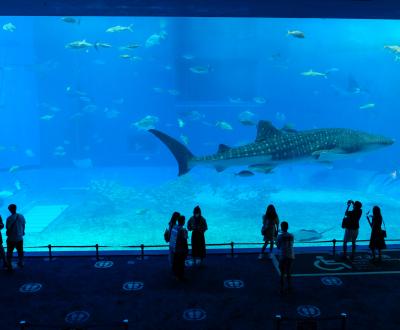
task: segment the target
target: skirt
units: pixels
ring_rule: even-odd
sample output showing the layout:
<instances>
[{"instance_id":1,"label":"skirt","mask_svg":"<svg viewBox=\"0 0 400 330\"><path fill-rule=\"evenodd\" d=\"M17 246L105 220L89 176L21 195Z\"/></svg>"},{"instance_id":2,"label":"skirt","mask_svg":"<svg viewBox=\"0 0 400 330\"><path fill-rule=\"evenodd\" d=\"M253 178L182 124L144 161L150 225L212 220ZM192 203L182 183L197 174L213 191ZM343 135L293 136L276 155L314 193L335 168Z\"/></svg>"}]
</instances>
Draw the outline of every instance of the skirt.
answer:
<instances>
[{"instance_id":1,"label":"skirt","mask_svg":"<svg viewBox=\"0 0 400 330\"><path fill-rule=\"evenodd\" d=\"M379 250L386 249L386 246L384 238L381 230L372 231L370 240L369 247L371 249L377 249Z\"/></svg>"},{"instance_id":2,"label":"skirt","mask_svg":"<svg viewBox=\"0 0 400 330\"><path fill-rule=\"evenodd\" d=\"M194 231L193 230L191 239L192 249L192 257L195 258L205 258L206 254L205 238L204 233L202 233L198 231Z\"/></svg>"}]
</instances>

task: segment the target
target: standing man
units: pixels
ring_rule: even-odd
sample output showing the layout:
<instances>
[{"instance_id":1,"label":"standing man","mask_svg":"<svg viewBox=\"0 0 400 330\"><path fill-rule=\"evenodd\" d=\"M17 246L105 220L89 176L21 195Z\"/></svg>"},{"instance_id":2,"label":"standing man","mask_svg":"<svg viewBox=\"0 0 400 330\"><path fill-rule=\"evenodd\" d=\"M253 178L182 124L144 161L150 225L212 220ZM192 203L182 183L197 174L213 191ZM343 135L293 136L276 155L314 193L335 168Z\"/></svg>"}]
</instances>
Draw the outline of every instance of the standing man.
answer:
<instances>
[{"instance_id":1,"label":"standing man","mask_svg":"<svg viewBox=\"0 0 400 330\"><path fill-rule=\"evenodd\" d=\"M280 274L281 272L280 281L280 293L282 294L284 291L284 281L285 275L287 280L287 288L289 292L292 290L291 281L291 274L292 264L295 257L293 245L294 241L294 236L288 232L288 226L289 228L288 222L284 221L281 224L281 234L278 235L277 242L277 247L280 253L279 264Z\"/></svg>"},{"instance_id":2,"label":"standing man","mask_svg":"<svg viewBox=\"0 0 400 330\"><path fill-rule=\"evenodd\" d=\"M23 215L17 213L17 207L15 204L11 204L7 207L11 214L7 219L6 223L7 235L7 258L8 270L13 270L12 262L12 258L14 249L16 248L18 253L18 267L23 268L24 264L23 257L24 259L23 250L23 237L25 234L25 225L26 221Z\"/></svg>"},{"instance_id":3,"label":"standing man","mask_svg":"<svg viewBox=\"0 0 400 330\"><path fill-rule=\"evenodd\" d=\"M362 215L362 206L361 202L357 201L353 202L351 199L347 203L347 207L344 218L342 222L342 227L345 231L343 242L343 258L347 260L347 242L351 241L352 247L351 260L354 260L356 248L356 240L358 236L359 228L359 222ZM350 205L353 205L353 209L349 211Z\"/></svg>"}]
</instances>

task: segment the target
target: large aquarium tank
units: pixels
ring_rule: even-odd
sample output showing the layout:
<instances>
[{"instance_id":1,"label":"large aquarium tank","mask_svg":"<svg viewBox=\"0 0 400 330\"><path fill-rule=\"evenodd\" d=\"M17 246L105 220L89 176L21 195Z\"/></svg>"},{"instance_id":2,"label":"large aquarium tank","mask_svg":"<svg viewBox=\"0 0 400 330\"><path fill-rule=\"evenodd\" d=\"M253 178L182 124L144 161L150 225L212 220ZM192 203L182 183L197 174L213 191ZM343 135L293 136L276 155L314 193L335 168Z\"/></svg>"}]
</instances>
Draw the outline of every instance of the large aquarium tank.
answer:
<instances>
[{"instance_id":1,"label":"large aquarium tank","mask_svg":"<svg viewBox=\"0 0 400 330\"><path fill-rule=\"evenodd\" d=\"M102 244L111 246L164 243L163 233L173 211L179 211L189 219L195 206L199 204L210 228L205 235L208 243L243 242L261 242L262 217L268 204L274 204L281 220L287 221L298 242L343 239L342 220L348 199L362 201L363 209L359 239L369 239L370 229L364 215L376 204L381 207L389 238L400 238L398 217L400 213L399 146L400 45L400 22L386 20L120 17L1 17L0 42L0 215L8 217L7 205L14 202L27 219L25 246Z\"/></svg>"}]
</instances>

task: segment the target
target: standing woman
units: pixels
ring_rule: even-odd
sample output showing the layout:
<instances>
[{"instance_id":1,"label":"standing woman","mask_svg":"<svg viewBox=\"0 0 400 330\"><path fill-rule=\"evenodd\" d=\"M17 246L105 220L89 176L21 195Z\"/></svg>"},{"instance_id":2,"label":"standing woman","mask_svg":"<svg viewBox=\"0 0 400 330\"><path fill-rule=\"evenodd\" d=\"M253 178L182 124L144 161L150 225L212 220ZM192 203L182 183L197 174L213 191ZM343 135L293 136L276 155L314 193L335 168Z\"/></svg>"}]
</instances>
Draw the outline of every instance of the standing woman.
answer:
<instances>
[{"instance_id":1,"label":"standing woman","mask_svg":"<svg viewBox=\"0 0 400 330\"><path fill-rule=\"evenodd\" d=\"M192 256L194 263L197 263L197 259L200 259L200 263L203 263L203 259L204 259L206 255L205 236L205 232L208 229L206 220L201 214L201 210L199 206L196 206L193 211L193 216L189 219L188 226L187 225L189 231L192 231L191 241L192 247Z\"/></svg>"},{"instance_id":2,"label":"standing woman","mask_svg":"<svg viewBox=\"0 0 400 330\"><path fill-rule=\"evenodd\" d=\"M274 242L276 240L278 232L279 218L276 211L275 207L271 204L267 206L266 213L262 216L263 224L261 231L262 235L263 235L264 243L262 247L261 252L258 259L263 259L264 253L266 248L270 243L270 257L272 257L272 254Z\"/></svg>"},{"instance_id":3,"label":"standing woman","mask_svg":"<svg viewBox=\"0 0 400 330\"><path fill-rule=\"evenodd\" d=\"M173 257L173 248L171 242L171 235L173 227L177 224L177 221L180 216L180 213L178 212L174 212L172 215L167 227L164 233L164 238L167 243L169 243L169 262L172 267Z\"/></svg>"},{"instance_id":4,"label":"standing woman","mask_svg":"<svg viewBox=\"0 0 400 330\"><path fill-rule=\"evenodd\" d=\"M1 231L4 227L4 224L1 215L0 216L0 257L3 261L3 268L7 268L7 262L5 252L3 245L3 243Z\"/></svg>"},{"instance_id":5,"label":"standing woman","mask_svg":"<svg viewBox=\"0 0 400 330\"><path fill-rule=\"evenodd\" d=\"M371 227L371 234L369 246L371 250L373 258L372 261L375 262L376 258L375 250L378 250L379 257L378 260L380 263L382 259L381 256L381 250L386 248L384 233L381 228L383 221L380 208L377 206L373 206L373 212L372 219L370 219L369 212L367 214L367 219Z\"/></svg>"}]
</instances>

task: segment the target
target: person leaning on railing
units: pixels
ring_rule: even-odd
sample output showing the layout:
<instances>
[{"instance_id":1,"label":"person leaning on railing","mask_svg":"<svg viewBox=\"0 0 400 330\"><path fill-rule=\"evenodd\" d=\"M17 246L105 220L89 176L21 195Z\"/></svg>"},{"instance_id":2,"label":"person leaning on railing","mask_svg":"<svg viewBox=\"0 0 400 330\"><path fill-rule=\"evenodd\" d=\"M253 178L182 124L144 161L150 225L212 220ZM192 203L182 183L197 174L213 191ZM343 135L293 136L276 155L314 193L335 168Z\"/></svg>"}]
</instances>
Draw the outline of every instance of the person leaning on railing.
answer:
<instances>
[{"instance_id":1,"label":"person leaning on railing","mask_svg":"<svg viewBox=\"0 0 400 330\"><path fill-rule=\"evenodd\" d=\"M0 256L3 261L3 268L7 268L7 262L5 252L4 250L2 236L1 231L4 227L4 224L1 215L0 216Z\"/></svg>"}]
</instances>

